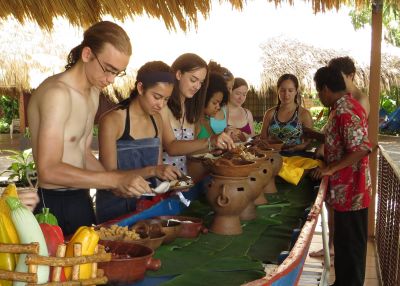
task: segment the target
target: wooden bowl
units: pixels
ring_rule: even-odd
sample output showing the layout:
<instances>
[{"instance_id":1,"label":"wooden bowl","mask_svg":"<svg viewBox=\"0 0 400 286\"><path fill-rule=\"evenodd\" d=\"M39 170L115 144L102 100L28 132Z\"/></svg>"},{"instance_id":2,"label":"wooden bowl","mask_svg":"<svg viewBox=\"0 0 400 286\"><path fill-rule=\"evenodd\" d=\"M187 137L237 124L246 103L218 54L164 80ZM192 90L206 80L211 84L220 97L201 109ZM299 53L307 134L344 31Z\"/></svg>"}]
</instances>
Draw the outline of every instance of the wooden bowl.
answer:
<instances>
[{"instance_id":1,"label":"wooden bowl","mask_svg":"<svg viewBox=\"0 0 400 286\"><path fill-rule=\"evenodd\" d=\"M201 230L202 232L203 228L203 221L201 218L182 216L158 216L160 217L155 217L162 220L174 220L179 221L182 225L180 233L179 232L178 237L189 238L194 238L198 236Z\"/></svg>"},{"instance_id":2,"label":"wooden bowl","mask_svg":"<svg viewBox=\"0 0 400 286\"><path fill-rule=\"evenodd\" d=\"M181 230L182 226L183 225L179 222L169 222L166 220L155 218L154 219L150 219L141 221L146 223L150 225L155 224L159 224L161 228L161 231L166 234L166 235L162 243L162 244L166 244L170 243L177 238Z\"/></svg>"},{"instance_id":3,"label":"wooden bowl","mask_svg":"<svg viewBox=\"0 0 400 286\"><path fill-rule=\"evenodd\" d=\"M104 241L102 240L98 242L105 247L106 251L117 255L112 257L111 261L98 263L98 268L103 269L104 273L110 283L130 283L144 278L146 270L158 270L161 266L161 260L152 258L154 251L150 248L146 246L129 242L117 241Z\"/></svg>"}]
</instances>

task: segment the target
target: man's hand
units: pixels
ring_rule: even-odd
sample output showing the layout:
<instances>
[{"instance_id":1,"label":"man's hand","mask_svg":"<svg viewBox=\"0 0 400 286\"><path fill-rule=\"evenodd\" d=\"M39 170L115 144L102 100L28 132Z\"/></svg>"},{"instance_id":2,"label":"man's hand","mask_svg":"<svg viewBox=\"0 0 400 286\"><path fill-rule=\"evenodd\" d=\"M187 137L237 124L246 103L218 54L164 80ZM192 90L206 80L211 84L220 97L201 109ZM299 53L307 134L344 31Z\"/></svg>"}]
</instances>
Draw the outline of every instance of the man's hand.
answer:
<instances>
[{"instance_id":1,"label":"man's hand","mask_svg":"<svg viewBox=\"0 0 400 286\"><path fill-rule=\"evenodd\" d=\"M19 191L18 194L19 199L23 205L24 205L31 211L33 211L38 203L39 203L39 199L38 195L36 191Z\"/></svg>"},{"instance_id":2,"label":"man's hand","mask_svg":"<svg viewBox=\"0 0 400 286\"><path fill-rule=\"evenodd\" d=\"M182 173L175 167L170 165L164 164L163 165L159 165L155 166L155 173L156 177L163 180L167 180L172 181L170 180L175 180L182 176Z\"/></svg>"},{"instance_id":3,"label":"man's hand","mask_svg":"<svg viewBox=\"0 0 400 286\"><path fill-rule=\"evenodd\" d=\"M334 174L334 170L331 167L327 166L322 168L318 167L312 170L310 174L311 178L317 180L321 179L324 176L330 176Z\"/></svg>"},{"instance_id":4,"label":"man's hand","mask_svg":"<svg viewBox=\"0 0 400 286\"><path fill-rule=\"evenodd\" d=\"M127 172L118 183L117 188L116 190L112 190L114 191L112 192L118 196L127 198L134 197L139 197L144 194L148 193L152 193L151 189L147 181L143 179L143 177Z\"/></svg>"}]
</instances>

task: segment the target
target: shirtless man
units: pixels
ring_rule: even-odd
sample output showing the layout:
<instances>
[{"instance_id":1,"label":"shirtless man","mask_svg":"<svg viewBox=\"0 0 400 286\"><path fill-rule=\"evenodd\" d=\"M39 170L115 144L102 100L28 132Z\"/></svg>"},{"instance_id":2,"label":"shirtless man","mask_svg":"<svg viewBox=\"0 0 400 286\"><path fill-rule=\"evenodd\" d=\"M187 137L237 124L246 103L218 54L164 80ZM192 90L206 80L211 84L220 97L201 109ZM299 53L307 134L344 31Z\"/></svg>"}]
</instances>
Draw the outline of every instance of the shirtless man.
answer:
<instances>
[{"instance_id":1,"label":"shirtless man","mask_svg":"<svg viewBox=\"0 0 400 286\"><path fill-rule=\"evenodd\" d=\"M89 193L89 188L110 189L119 196L132 197L151 192L147 182L132 171L114 171L106 172L100 162L95 158L90 149L95 115L98 107L100 90L113 82L116 76L123 76L132 51L129 37L122 28L112 22L104 21L95 24L85 31L82 43L70 51L66 71L48 78L36 89L30 100L28 108L28 119L32 138L33 156L36 163L39 179L39 196L41 201L36 208L36 212L40 211L43 206L49 207L52 213L56 216L65 235L73 234L79 226L95 224L95 216L91 199Z\"/></svg>"},{"instance_id":2,"label":"shirtless man","mask_svg":"<svg viewBox=\"0 0 400 286\"><path fill-rule=\"evenodd\" d=\"M334 58L329 61L328 66L336 69L341 71L346 85L347 92L351 93L354 98L359 102L364 109L368 118L370 111L370 107L369 100L368 96L361 92L359 88L354 84L354 79L356 71L354 61L350 57L346 56L347 57L340 57Z\"/></svg>"}]
</instances>

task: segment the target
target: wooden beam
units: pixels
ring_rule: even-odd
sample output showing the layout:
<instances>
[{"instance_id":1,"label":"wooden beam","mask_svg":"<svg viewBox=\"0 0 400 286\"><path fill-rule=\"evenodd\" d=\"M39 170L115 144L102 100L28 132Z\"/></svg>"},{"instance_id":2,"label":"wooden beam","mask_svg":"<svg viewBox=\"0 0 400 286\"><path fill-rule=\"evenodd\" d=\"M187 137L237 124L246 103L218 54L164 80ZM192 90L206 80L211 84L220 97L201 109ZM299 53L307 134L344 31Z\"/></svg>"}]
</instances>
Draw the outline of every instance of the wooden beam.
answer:
<instances>
[{"instance_id":1,"label":"wooden beam","mask_svg":"<svg viewBox=\"0 0 400 286\"><path fill-rule=\"evenodd\" d=\"M22 90L16 92L19 92L19 109L20 127L20 132L21 134L25 134L26 121L25 102L24 98L24 94Z\"/></svg>"},{"instance_id":2,"label":"wooden beam","mask_svg":"<svg viewBox=\"0 0 400 286\"><path fill-rule=\"evenodd\" d=\"M373 150L369 157L370 161L370 165L372 188L372 199L369 207L368 228L368 236L372 238L375 234L375 216L376 210L375 205L375 201L377 185L377 148L374 147L378 145L379 117L379 108L380 86L381 64L381 52L382 30L382 16L383 0L376 0L372 2L372 23L371 48L370 71L369 99L371 107L369 117L369 138L373 148Z\"/></svg>"}]
</instances>

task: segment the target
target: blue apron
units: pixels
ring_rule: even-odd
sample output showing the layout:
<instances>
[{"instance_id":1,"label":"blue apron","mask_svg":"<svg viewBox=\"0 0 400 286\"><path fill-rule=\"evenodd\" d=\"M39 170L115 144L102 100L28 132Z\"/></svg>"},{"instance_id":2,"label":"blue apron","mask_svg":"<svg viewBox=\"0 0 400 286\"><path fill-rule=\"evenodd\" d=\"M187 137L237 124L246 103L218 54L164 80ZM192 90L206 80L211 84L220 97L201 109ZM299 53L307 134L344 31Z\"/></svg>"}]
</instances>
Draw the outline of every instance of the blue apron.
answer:
<instances>
[{"instance_id":1,"label":"blue apron","mask_svg":"<svg viewBox=\"0 0 400 286\"><path fill-rule=\"evenodd\" d=\"M130 129L129 108L127 108L127 114L124 132L120 139L117 140L117 164L118 170L128 170L158 165L160 140L158 137L158 130L153 117L150 117L156 132L155 138L134 139L129 134ZM104 190L98 190L96 197L96 208L97 218L99 223L105 222L123 215L134 212L136 209L136 198L122 198L115 195L110 191ZM152 188L156 186L156 178L151 178L147 180L151 183Z\"/></svg>"}]
</instances>

